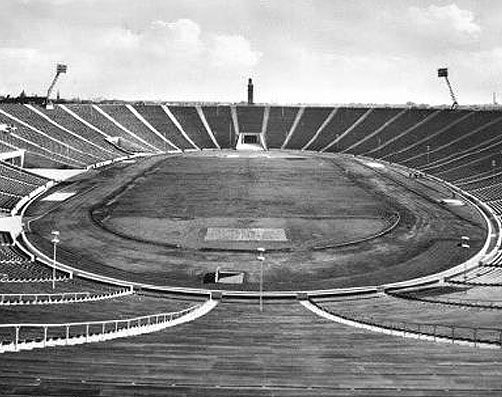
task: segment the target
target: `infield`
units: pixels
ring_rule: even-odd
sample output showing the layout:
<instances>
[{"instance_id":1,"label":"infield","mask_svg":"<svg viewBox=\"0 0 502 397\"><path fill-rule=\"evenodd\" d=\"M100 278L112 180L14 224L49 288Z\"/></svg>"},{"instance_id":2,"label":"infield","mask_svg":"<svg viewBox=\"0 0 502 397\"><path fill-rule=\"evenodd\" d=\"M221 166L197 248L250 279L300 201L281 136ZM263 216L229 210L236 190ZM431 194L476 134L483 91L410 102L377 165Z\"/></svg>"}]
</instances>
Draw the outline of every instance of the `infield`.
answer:
<instances>
[{"instance_id":1,"label":"infield","mask_svg":"<svg viewBox=\"0 0 502 397\"><path fill-rule=\"evenodd\" d=\"M408 174L388 165L383 168L370 167L352 157L293 152L268 152L266 156L232 157L203 153L161 156L142 159L133 164L119 164L95 171L63 188L79 192L69 200L53 203L40 200L29 208L27 219L31 229L28 237L41 249L51 255L50 230L61 230L58 258L78 268L130 281L170 286L201 287L204 275L219 268L223 271L244 273L246 282L238 288L256 290L260 275L256 247L264 247L267 251L264 267L264 289L269 290L298 290L370 285L404 280L437 272L457 265L480 249L486 235L484 221L473 206L444 206L440 200L451 198L451 192L438 182L409 178ZM471 252L458 250L458 242L461 235L470 236ZM232 289L237 287L217 284L208 288Z\"/></svg>"}]
</instances>

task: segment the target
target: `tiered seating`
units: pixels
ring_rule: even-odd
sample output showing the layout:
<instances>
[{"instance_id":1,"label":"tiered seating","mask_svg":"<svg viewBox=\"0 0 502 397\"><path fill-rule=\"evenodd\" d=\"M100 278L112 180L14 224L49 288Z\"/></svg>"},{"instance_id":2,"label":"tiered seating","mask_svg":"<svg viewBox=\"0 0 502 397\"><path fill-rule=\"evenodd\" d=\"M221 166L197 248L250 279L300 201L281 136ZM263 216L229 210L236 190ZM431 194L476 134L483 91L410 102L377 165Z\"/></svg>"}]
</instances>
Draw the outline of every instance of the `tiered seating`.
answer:
<instances>
[{"instance_id":1,"label":"tiered seating","mask_svg":"<svg viewBox=\"0 0 502 397\"><path fill-rule=\"evenodd\" d=\"M53 110L48 110L44 108L40 108L39 110L61 126L73 132L95 145L88 144L87 150L99 157L105 160L121 156L123 154L113 147L110 147L109 143L105 141L105 136L92 129L67 112L63 110L60 106L56 106Z\"/></svg>"},{"instance_id":2,"label":"tiered seating","mask_svg":"<svg viewBox=\"0 0 502 397\"><path fill-rule=\"evenodd\" d=\"M164 140L158 136L152 131L124 105L99 105L104 111L123 126L125 127L134 134L154 147L162 151L173 150L173 148Z\"/></svg>"},{"instance_id":3,"label":"tiered seating","mask_svg":"<svg viewBox=\"0 0 502 397\"><path fill-rule=\"evenodd\" d=\"M487 286L478 286L474 287L458 284L447 284L443 286L426 288L417 290L403 291L393 292L392 294L400 298L415 300L421 300L429 302L454 305L459 306L471 306L502 309L502 288Z\"/></svg>"},{"instance_id":4,"label":"tiered seating","mask_svg":"<svg viewBox=\"0 0 502 397\"><path fill-rule=\"evenodd\" d=\"M62 153L66 153L69 157L88 165L99 161L99 158L88 152L87 144L81 140L60 129L24 105L9 105L7 104L2 106L3 109L33 127L49 136L52 139L40 140L41 134L31 131L32 141L36 142L54 152L58 154L58 149L63 150Z\"/></svg>"},{"instance_id":5,"label":"tiered seating","mask_svg":"<svg viewBox=\"0 0 502 397\"><path fill-rule=\"evenodd\" d=\"M72 166L78 168L84 166L85 164L77 160L68 157L64 147L50 140L44 136L36 133L23 125L14 121L6 116L0 113L0 123L7 123L12 124L16 127L15 131L8 134L0 134L0 140L8 143L18 148L25 149L28 151L25 156L25 165L35 167L44 166L57 168L67 166ZM3 105L0 109L2 111Z\"/></svg>"},{"instance_id":6,"label":"tiered seating","mask_svg":"<svg viewBox=\"0 0 502 397\"><path fill-rule=\"evenodd\" d=\"M230 107L226 106L203 106L202 109L205 117L218 143L222 149L234 148L236 143L236 135L231 117Z\"/></svg>"},{"instance_id":7,"label":"tiered seating","mask_svg":"<svg viewBox=\"0 0 502 397\"><path fill-rule=\"evenodd\" d=\"M498 123L485 131L496 135L484 141L474 144L472 143L472 139L467 138L465 144L467 146L464 150L450 155L451 158L445 158L440 162L436 164L432 164L427 167L422 167L423 170L451 180L477 175L493 168L492 163L494 159L497 167L500 167L500 161L497 161L498 157L502 148L502 139L498 133L502 125Z\"/></svg>"},{"instance_id":8,"label":"tiered seating","mask_svg":"<svg viewBox=\"0 0 502 397\"><path fill-rule=\"evenodd\" d=\"M0 190L3 192L15 195L22 197L28 194L36 188L36 186L32 185L25 184L10 178L0 175Z\"/></svg>"},{"instance_id":9,"label":"tiered seating","mask_svg":"<svg viewBox=\"0 0 502 397\"><path fill-rule=\"evenodd\" d=\"M48 179L26 171L22 169L13 166L6 163L0 162L0 175L12 178L26 184L29 184L37 187L45 185L47 183Z\"/></svg>"},{"instance_id":10,"label":"tiered seating","mask_svg":"<svg viewBox=\"0 0 502 397\"><path fill-rule=\"evenodd\" d=\"M487 203L495 212L496 214L501 215L502 215L502 199L497 199L499 200L494 200Z\"/></svg>"},{"instance_id":11,"label":"tiered seating","mask_svg":"<svg viewBox=\"0 0 502 397\"><path fill-rule=\"evenodd\" d=\"M239 130L242 134L244 132L253 133L260 133L262 129L262 125L264 114L264 106L237 106L236 109L239 126Z\"/></svg>"},{"instance_id":12,"label":"tiered seating","mask_svg":"<svg viewBox=\"0 0 502 397\"><path fill-rule=\"evenodd\" d=\"M205 128L194 106L169 106L170 110L178 121L186 133L194 142L199 148L206 149L214 149L216 147Z\"/></svg>"},{"instance_id":13,"label":"tiered seating","mask_svg":"<svg viewBox=\"0 0 502 397\"><path fill-rule=\"evenodd\" d=\"M47 181L47 179L40 177L4 163L0 162L0 208L6 211L12 210L20 199L24 196L27 195L38 187L44 185Z\"/></svg>"},{"instance_id":14,"label":"tiered seating","mask_svg":"<svg viewBox=\"0 0 502 397\"><path fill-rule=\"evenodd\" d=\"M107 293L122 290L125 288L110 284L100 283L100 282L79 278L68 278L62 281L58 281L55 285L55 289L53 289L51 283L0 283L0 294L47 294L60 293L83 292L88 292L94 295Z\"/></svg>"},{"instance_id":15,"label":"tiered seating","mask_svg":"<svg viewBox=\"0 0 502 397\"><path fill-rule=\"evenodd\" d=\"M317 131L324 121L332 111L332 108L324 107L307 107L305 110L289 141L286 146L286 149L301 149L313 138Z\"/></svg>"},{"instance_id":16,"label":"tiered seating","mask_svg":"<svg viewBox=\"0 0 502 397\"><path fill-rule=\"evenodd\" d=\"M164 136L178 148L184 150L194 148L192 144L186 139L161 107L156 105L136 105L135 108L156 130ZM175 150L172 146L165 146L166 150Z\"/></svg>"},{"instance_id":17,"label":"tiered seating","mask_svg":"<svg viewBox=\"0 0 502 397\"><path fill-rule=\"evenodd\" d=\"M182 310L194 305L194 303L185 301L133 295L129 295L113 299L103 300L96 302L81 302L71 305L71 310L62 310L52 305L32 305L10 306L0 306L0 324L17 324L21 323L42 324L63 324L73 322L83 322L127 319L152 314ZM19 337L20 341L29 340L43 336L43 329L31 327L22 327ZM14 327L1 327L0 332L0 339L4 344L14 340ZM64 336L64 326L60 329L51 328L51 333L48 337ZM81 331L86 330L83 325Z\"/></svg>"},{"instance_id":18,"label":"tiered seating","mask_svg":"<svg viewBox=\"0 0 502 397\"><path fill-rule=\"evenodd\" d=\"M330 121L321 132L318 136L308 147L309 150L323 150L334 141L340 139L344 133L350 129L356 122L368 112L368 108L338 108L332 119ZM335 152L341 150L341 148L337 142L328 149Z\"/></svg>"},{"instance_id":19,"label":"tiered seating","mask_svg":"<svg viewBox=\"0 0 502 397\"><path fill-rule=\"evenodd\" d=\"M450 128L466 119L473 113L469 111L457 111L443 110L436 116L416 128L410 133L405 134L391 143L382 150L381 157L387 160L392 159L393 162L401 162L406 160L421 151L424 153L426 152L426 140L442 131Z\"/></svg>"},{"instance_id":20,"label":"tiered seating","mask_svg":"<svg viewBox=\"0 0 502 397\"><path fill-rule=\"evenodd\" d=\"M266 140L268 149L280 149L289 132L299 111L299 107L271 107L270 110L268 124L266 132Z\"/></svg>"},{"instance_id":21,"label":"tiered seating","mask_svg":"<svg viewBox=\"0 0 502 397\"><path fill-rule=\"evenodd\" d=\"M13 244L14 243L10 233L8 232L0 232L0 245L3 246L8 246Z\"/></svg>"},{"instance_id":22,"label":"tiered seating","mask_svg":"<svg viewBox=\"0 0 502 397\"><path fill-rule=\"evenodd\" d=\"M313 314L297 304L281 304L267 305L261 314L257 304L227 304L223 302L207 315L181 327L140 337L100 343L90 346L78 346L13 354L3 354L0 363L0 372L7 376L0 379L0 387L7 393L21 390L16 385L22 384L25 395L40 393L41 382L45 394L67 394L90 395L98 393L128 395L134 393L142 395L273 395L331 396L351 394L397 396L438 395L473 395L477 394L496 395L500 384L500 372L494 363L500 363L500 351L468 349L460 346L436 344L378 334L332 323ZM126 388L124 375L131 386ZM43 380L34 384L33 379Z\"/></svg>"},{"instance_id":23,"label":"tiered seating","mask_svg":"<svg viewBox=\"0 0 502 397\"><path fill-rule=\"evenodd\" d=\"M480 266L467 272L448 279L449 282L453 283L473 285L493 285L502 286L502 267L494 266Z\"/></svg>"},{"instance_id":24,"label":"tiered seating","mask_svg":"<svg viewBox=\"0 0 502 397\"><path fill-rule=\"evenodd\" d=\"M413 133L414 129L434 118L438 115L440 111L427 109L409 109L393 121L384 127L375 135L370 138L361 140L356 149L352 150L353 153L367 155L373 157L380 157L385 153L387 153L386 147L396 140L402 135L409 133Z\"/></svg>"},{"instance_id":25,"label":"tiered seating","mask_svg":"<svg viewBox=\"0 0 502 397\"><path fill-rule=\"evenodd\" d=\"M429 145L430 149L429 154L429 161L438 161L451 155L455 155L467 145L466 140L472 141L473 134L476 134L476 140L478 139L478 133L483 132L481 127L487 125L493 127L493 122L501 118L497 112L483 112L472 112L461 122L456 124L452 127L444 130L439 135L433 135L428 139L423 141L420 146L416 146L407 153L410 157L404 163L415 168L428 165L426 152L425 154L423 150L423 145ZM455 144L464 141L459 147ZM487 132L491 131L488 127ZM480 137L482 140L482 133Z\"/></svg>"},{"instance_id":26,"label":"tiered seating","mask_svg":"<svg viewBox=\"0 0 502 397\"><path fill-rule=\"evenodd\" d=\"M86 121L110 137L119 137L128 141L130 141L135 145L143 149L144 152L151 152L153 149L141 141L118 126L90 105L67 105L67 108ZM111 144L110 147L114 147Z\"/></svg>"},{"instance_id":27,"label":"tiered seating","mask_svg":"<svg viewBox=\"0 0 502 397\"><path fill-rule=\"evenodd\" d=\"M350 152L362 140L371 135L387 122L398 115L404 112L404 110L399 108L373 108L371 111L364 120L363 120L346 135L340 138L340 140L336 145L340 151L346 151ZM329 151L334 152L336 150L333 146L327 150Z\"/></svg>"},{"instance_id":28,"label":"tiered seating","mask_svg":"<svg viewBox=\"0 0 502 397\"><path fill-rule=\"evenodd\" d=\"M0 246L0 263L23 263L31 260L25 253L21 251L15 246Z\"/></svg>"},{"instance_id":29,"label":"tiered seating","mask_svg":"<svg viewBox=\"0 0 502 397\"><path fill-rule=\"evenodd\" d=\"M451 337L470 340L476 337L482 340L498 343L502 330L499 320L500 312L496 310L492 311L479 309L471 306L461 307L398 298L390 296L383 296L374 298L316 302L319 306L331 313L347 318L366 323L397 329L418 331L420 325L421 331L427 333L433 333L438 336ZM479 331L476 336L475 329Z\"/></svg>"},{"instance_id":30,"label":"tiered seating","mask_svg":"<svg viewBox=\"0 0 502 397\"><path fill-rule=\"evenodd\" d=\"M45 265L39 262L26 260L21 262L15 262L11 261L5 262L0 262L0 282L22 282L20 283L28 282L49 281L52 279L53 275L52 269ZM56 279L66 279L67 274L57 270L56 275Z\"/></svg>"},{"instance_id":31,"label":"tiered seating","mask_svg":"<svg viewBox=\"0 0 502 397\"><path fill-rule=\"evenodd\" d=\"M422 159L417 158L413 163L415 167L432 168L437 167L449 160L457 158L459 154L469 153L477 146L483 146L485 142L492 142L495 140L500 139L497 133L500 129L502 125L502 118L499 112L481 111L472 113L465 121L454 126L454 127L444 131L444 133L432 138L427 144L431 146L430 155L430 163L428 164ZM473 140L475 136L474 144L473 146Z\"/></svg>"},{"instance_id":32,"label":"tiered seating","mask_svg":"<svg viewBox=\"0 0 502 397\"><path fill-rule=\"evenodd\" d=\"M478 188L473 190L467 189L469 192L481 200L486 202L496 200L502 198L502 182L498 182L498 183L493 185L489 185L485 187Z\"/></svg>"},{"instance_id":33,"label":"tiered seating","mask_svg":"<svg viewBox=\"0 0 502 397\"><path fill-rule=\"evenodd\" d=\"M19 195L13 195L8 193L0 192L0 210L8 212L9 211L13 209L20 200L23 197Z\"/></svg>"}]
</instances>

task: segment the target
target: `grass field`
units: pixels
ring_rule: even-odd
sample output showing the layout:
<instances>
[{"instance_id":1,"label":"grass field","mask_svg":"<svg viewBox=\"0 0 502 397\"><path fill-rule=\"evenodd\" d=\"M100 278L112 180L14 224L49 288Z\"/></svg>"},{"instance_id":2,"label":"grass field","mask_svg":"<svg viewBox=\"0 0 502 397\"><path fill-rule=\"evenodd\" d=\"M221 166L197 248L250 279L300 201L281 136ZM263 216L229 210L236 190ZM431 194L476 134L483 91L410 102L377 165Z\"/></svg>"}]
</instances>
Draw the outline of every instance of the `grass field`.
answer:
<instances>
[{"instance_id":1,"label":"grass field","mask_svg":"<svg viewBox=\"0 0 502 397\"><path fill-rule=\"evenodd\" d=\"M291 152L269 153L264 157L231 157L207 153L147 158L132 164L114 166L82 176L76 181L57 188L75 191L76 195L65 201L57 203L38 201L28 210L29 238L41 249L51 254L50 230L61 230L60 259L83 269L128 280L163 285L200 287L203 274L216 270L245 272L247 283L237 286L210 285L211 288L244 289L256 290L259 279L259 268L254 248L264 245L272 251L267 253L265 265L265 289L289 290L357 286L397 281L425 275L454 266L479 250L483 243L486 233L481 216L469 205L454 207L439 205L438 200L450 197L448 190L436 183L412 179L390 167L374 169L351 157ZM206 239L208 228L238 229L235 235L249 235L251 229L283 229L287 240L266 241L257 239L243 241L217 240ZM468 254L457 247L460 235L471 236L471 250ZM380 236L373 235L389 225L390 219L399 221L391 231ZM353 240L360 241L354 244L342 245Z\"/></svg>"},{"instance_id":2,"label":"grass field","mask_svg":"<svg viewBox=\"0 0 502 397\"><path fill-rule=\"evenodd\" d=\"M268 249L289 247L295 249L327 245L334 246L371 237L388 227L392 212L381 199L362 189L344 175L342 170L334 167L323 157L271 157L227 158L205 156L167 158L151 170L132 181L124 190L104 203L104 207L97 210L106 212L107 217L104 223L107 228L133 238L192 248L255 249L260 245ZM285 232L287 238L264 238L244 239L238 237L249 233L251 229L279 229ZM212 230L234 230L234 237L229 233L220 233L218 238L206 238L208 228Z\"/></svg>"}]
</instances>

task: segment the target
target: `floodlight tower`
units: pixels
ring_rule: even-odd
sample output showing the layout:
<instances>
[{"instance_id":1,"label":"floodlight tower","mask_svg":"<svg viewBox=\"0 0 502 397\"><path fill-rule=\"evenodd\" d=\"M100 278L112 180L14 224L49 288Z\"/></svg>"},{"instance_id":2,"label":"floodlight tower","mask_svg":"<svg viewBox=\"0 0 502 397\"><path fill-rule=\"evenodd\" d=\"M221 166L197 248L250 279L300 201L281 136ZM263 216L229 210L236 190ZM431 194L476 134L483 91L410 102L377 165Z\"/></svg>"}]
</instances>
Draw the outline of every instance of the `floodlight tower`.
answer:
<instances>
[{"instance_id":1,"label":"floodlight tower","mask_svg":"<svg viewBox=\"0 0 502 397\"><path fill-rule=\"evenodd\" d=\"M60 75L67 72L67 65L63 64L57 64L56 71L56 73L51 84L48 89L46 98L45 103L47 109L53 109L53 105L51 101L50 100L50 96L53 90Z\"/></svg>"},{"instance_id":2,"label":"floodlight tower","mask_svg":"<svg viewBox=\"0 0 502 397\"><path fill-rule=\"evenodd\" d=\"M445 78L445 80L449 89L450 95L453 102L451 106L451 110L455 110L458 106L458 103L455 95L453 91L452 87L448 78L448 68L439 68L438 71L438 77L441 78L441 77Z\"/></svg>"}]
</instances>

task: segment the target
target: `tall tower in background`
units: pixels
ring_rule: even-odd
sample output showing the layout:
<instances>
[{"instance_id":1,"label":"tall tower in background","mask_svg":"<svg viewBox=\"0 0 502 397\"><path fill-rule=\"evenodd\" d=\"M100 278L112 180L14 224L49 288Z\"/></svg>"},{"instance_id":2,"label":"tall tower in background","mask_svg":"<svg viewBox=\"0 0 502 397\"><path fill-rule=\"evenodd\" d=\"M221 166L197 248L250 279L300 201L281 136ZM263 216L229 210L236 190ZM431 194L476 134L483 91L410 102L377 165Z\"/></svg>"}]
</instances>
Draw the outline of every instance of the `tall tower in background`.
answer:
<instances>
[{"instance_id":1,"label":"tall tower in background","mask_svg":"<svg viewBox=\"0 0 502 397\"><path fill-rule=\"evenodd\" d=\"M254 103L254 88L253 83L251 78L249 78L248 81L248 105L253 105Z\"/></svg>"}]
</instances>

